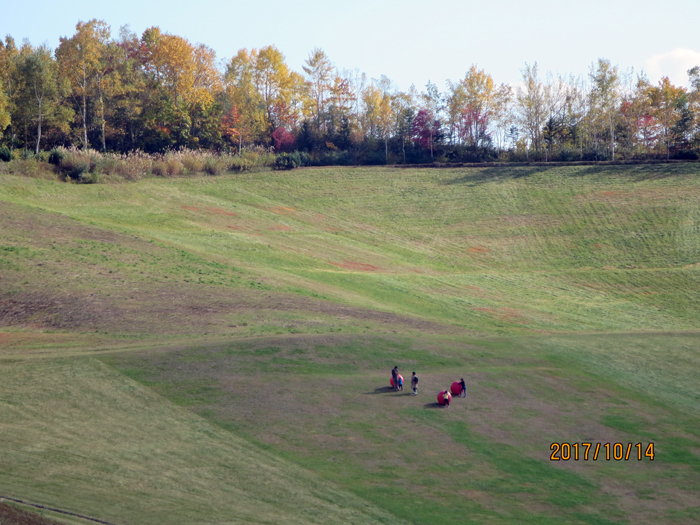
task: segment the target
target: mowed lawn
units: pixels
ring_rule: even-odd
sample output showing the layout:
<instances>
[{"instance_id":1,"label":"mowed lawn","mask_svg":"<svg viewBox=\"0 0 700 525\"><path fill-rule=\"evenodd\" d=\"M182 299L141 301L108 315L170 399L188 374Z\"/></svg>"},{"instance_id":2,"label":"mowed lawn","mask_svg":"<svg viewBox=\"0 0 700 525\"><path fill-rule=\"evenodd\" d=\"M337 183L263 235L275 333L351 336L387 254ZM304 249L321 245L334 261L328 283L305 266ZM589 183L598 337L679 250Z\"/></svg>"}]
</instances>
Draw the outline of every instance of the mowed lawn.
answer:
<instances>
[{"instance_id":1,"label":"mowed lawn","mask_svg":"<svg viewBox=\"0 0 700 525\"><path fill-rule=\"evenodd\" d=\"M7 272L17 267L24 277L0 285L16 294L45 293L49 285L55 302L70 301L94 312L110 308L121 320L111 332L128 333L211 333L237 336L329 331L338 327L356 332L375 331L383 324L409 326L418 319L443 325L442 331L489 335L516 333L527 334L581 331L693 330L698 327L698 277L700 273L700 180L696 165L432 169L330 168L168 180L147 180L130 184L83 186L6 176L0 179L0 202L16 218L3 224L4 250L0 257ZM75 321L76 329L104 329L103 323ZM420 325L417 330L439 332L438 326ZM235 308L225 299L232 294L240 295ZM75 219L44 215L45 210ZM47 324L60 324L60 314ZM180 320L161 325L164 318ZM382 318L377 311L394 316Z\"/></svg>"},{"instance_id":2,"label":"mowed lawn","mask_svg":"<svg viewBox=\"0 0 700 525\"><path fill-rule=\"evenodd\" d=\"M212 422L310 470L401 518L416 523L696 523L700 517L700 435L698 404L700 397L699 336L563 336L552 342L546 337L464 341L406 338L365 338L329 336L276 338L182 349L113 354L100 359L178 404L184 406ZM604 451L594 462L592 449L588 460L571 461L550 461L553 443L604 443L643 444L642 453L654 442L655 457L637 460L636 451L627 459L606 461ZM418 397L408 389L395 394L388 386L389 370L397 363L406 379L415 369L420 377ZM435 394L463 376L469 386L467 399L454 398L450 408L439 408ZM584 355L587 347L596 348L590 356ZM628 371L640 369L638 377Z\"/></svg>"},{"instance_id":3,"label":"mowed lawn","mask_svg":"<svg viewBox=\"0 0 700 525\"><path fill-rule=\"evenodd\" d=\"M700 169L693 164L648 166L471 168L457 169L327 168L87 186L0 176L0 441L0 493L120 523L374 523L697 523L700 519L700 336L698 279L700 275ZM655 443L655 460L550 461L552 442ZM415 368L421 379L419 397L388 390L389 370L397 364L407 379ZM463 376L470 394L445 410L436 407L436 393Z\"/></svg>"},{"instance_id":4,"label":"mowed lawn","mask_svg":"<svg viewBox=\"0 0 700 525\"><path fill-rule=\"evenodd\" d=\"M80 357L69 359L0 360L0 440L2 447L0 458L0 495L49 506L119 524L228 523L401 523L393 516L344 491L338 489L290 462L273 455L226 431L119 374L93 358Z\"/></svg>"}]
</instances>

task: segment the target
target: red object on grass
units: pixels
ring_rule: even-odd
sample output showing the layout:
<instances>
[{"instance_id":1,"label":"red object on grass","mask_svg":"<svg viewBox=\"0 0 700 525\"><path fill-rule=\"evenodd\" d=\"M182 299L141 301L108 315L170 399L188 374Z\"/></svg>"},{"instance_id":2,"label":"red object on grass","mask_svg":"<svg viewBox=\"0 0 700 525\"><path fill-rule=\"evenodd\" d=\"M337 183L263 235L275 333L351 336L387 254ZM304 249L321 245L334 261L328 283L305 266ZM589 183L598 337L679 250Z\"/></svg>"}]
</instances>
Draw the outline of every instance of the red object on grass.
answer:
<instances>
[{"instance_id":1,"label":"red object on grass","mask_svg":"<svg viewBox=\"0 0 700 525\"><path fill-rule=\"evenodd\" d=\"M444 405L445 404L444 397L443 398L444 394L447 391L442 391L438 394L437 399L437 400L440 405ZM452 397L452 396L448 391L448 399L451 403Z\"/></svg>"},{"instance_id":2,"label":"red object on grass","mask_svg":"<svg viewBox=\"0 0 700 525\"><path fill-rule=\"evenodd\" d=\"M394 383L393 378L394 377L390 378L390 384L393 388L394 387ZM401 382L403 383L403 377L400 373L398 376L402 380Z\"/></svg>"},{"instance_id":3,"label":"red object on grass","mask_svg":"<svg viewBox=\"0 0 700 525\"><path fill-rule=\"evenodd\" d=\"M457 395L458 396L461 392L461 386L460 382L456 381L451 384L450 390L453 395Z\"/></svg>"}]
</instances>

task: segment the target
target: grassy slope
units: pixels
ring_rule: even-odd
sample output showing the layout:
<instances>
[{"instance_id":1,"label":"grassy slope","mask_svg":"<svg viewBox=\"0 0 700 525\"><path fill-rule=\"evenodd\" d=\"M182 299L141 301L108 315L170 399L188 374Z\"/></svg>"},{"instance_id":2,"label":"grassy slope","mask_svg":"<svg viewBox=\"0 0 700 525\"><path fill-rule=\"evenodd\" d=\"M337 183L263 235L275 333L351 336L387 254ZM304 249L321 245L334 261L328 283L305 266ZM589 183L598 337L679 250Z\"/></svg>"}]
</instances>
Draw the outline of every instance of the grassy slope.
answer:
<instances>
[{"instance_id":1,"label":"grassy slope","mask_svg":"<svg viewBox=\"0 0 700 525\"><path fill-rule=\"evenodd\" d=\"M0 363L3 380L0 386L0 439L4 445L0 461L0 493L119 523L331 523L363 523L392 521L390 517L355 497L329 486L295 466L272 456L185 410L174 407L156 395L91 358L77 358L66 360L45 359Z\"/></svg>"},{"instance_id":2,"label":"grassy slope","mask_svg":"<svg viewBox=\"0 0 700 525\"><path fill-rule=\"evenodd\" d=\"M105 358L109 364L160 393L159 404L167 412L167 399L304 467L407 520L448 522L455 517L496 522L697 522L699 509L697 401L700 397L697 360L699 227L697 168L674 166L422 170L326 169L90 187L0 177L0 294L5 333L0 335L3 356L14 359L13 376L45 366L22 358L130 348L130 353ZM548 463L549 442L586 440L657 441L660 455L655 463ZM397 363L418 367L426 396L460 375L469 380L471 398L448 412L431 410L432 399L395 396L382 391L387 368ZM301 334L259 343L206 343L205 339ZM32 425L48 437L59 426L42 424L47 413L34 408ZM56 384L69 384L70 367L54 367ZM75 414L59 402L52 406L57 418L75 419ZM39 491L43 480L26 472L26 491ZM403 339L364 339L361 333L398 333ZM2 471L17 469L24 459L17 455ZM133 351L164 344L169 351ZM324 334L319 344L300 333ZM81 383L89 402L96 391ZM193 436L193 419L180 435ZM73 440L63 440L64 453L73 450ZM135 474L123 463L124 480ZM479 335L501 335L500 339L474 339ZM138 506L140 497L121 489ZM160 438L156 429L143 443ZM678 333L652 336L652 330Z\"/></svg>"},{"instance_id":3,"label":"grassy slope","mask_svg":"<svg viewBox=\"0 0 700 525\"><path fill-rule=\"evenodd\" d=\"M252 342L204 345L176 351L139 352L103 357L108 363L179 404L311 470L404 519L418 523L610 523L694 523L700 516L700 428L697 423L698 367L678 375L681 364L662 357L669 352L689 363L697 363L700 341L696 336L646 336L642 338L619 337L612 344L605 336L513 338L463 343L436 338L366 338L329 336L310 338L274 338ZM655 442L657 455L654 461L550 463L550 443L555 442ZM399 362L406 378L414 368L421 378L420 395L395 394L387 387L388 369ZM460 377L467 379L469 394L467 400L455 399L448 411L437 408L435 393ZM643 374L618 378L616 371L650 362L655 383L648 383ZM610 353L579 357L587 347L599 349L603 343Z\"/></svg>"},{"instance_id":4,"label":"grassy slope","mask_svg":"<svg viewBox=\"0 0 700 525\"><path fill-rule=\"evenodd\" d=\"M84 243L66 255L84 263L120 264L118 269L136 282L143 271L143 288L168 280L227 289L255 288L320 296L345 304L444 322L479 333L535 333L545 331L689 330L697 328L697 297L700 217L696 204L700 190L694 166L597 167L442 170L323 169L222 178L154 180L128 185L83 187L33 180L19 184L9 176L0 187L1 200L39 207L155 242L170 253L139 258L138 253L113 253L121 246L108 243ZM229 330L238 334L294 331L295 318L278 313L270 318L249 316L245 329ZM221 267L177 261L176 248ZM50 260L52 254L44 251L35 255ZM221 325L213 331L228 332Z\"/></svg>"}]
</instances>

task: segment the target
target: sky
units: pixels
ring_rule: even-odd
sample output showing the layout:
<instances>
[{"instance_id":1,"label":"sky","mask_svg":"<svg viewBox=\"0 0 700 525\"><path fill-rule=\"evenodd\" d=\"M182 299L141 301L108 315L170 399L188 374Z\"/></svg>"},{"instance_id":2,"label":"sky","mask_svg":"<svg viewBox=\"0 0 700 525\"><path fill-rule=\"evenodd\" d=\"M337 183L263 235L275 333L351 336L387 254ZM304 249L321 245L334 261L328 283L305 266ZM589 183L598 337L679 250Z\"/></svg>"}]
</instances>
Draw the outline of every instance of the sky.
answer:
<instances>
[{"instance_id":1,"label":"sky","mask_svg":"<svg viewBox=\"0 0 700 525\"><path fill-rule=\"evenodd\" d=\"M36 0L25 5L13 0L0 0L0 36L11 35L19 43L25 37L34 45L45 43L56 49L60 37L72 36L77 22L95 18L109 23L115 37L123 24L139 35L151 25L213 48L220 59L231 59L239 49L275 45L285 56L290 67L299 72L313 48L322 48L337 68L364 71L370 78L389 77L398 89L407 90L413 83L421 91L429 80L444 91L447 80L459 81L472 64L492 75L496 83L518 84L524 64L537 62L541 73L586 75L592 62L605 57L622 70L644 71L653 84L666 75L677 85L687 85L686 69L700 64L700 40L696 25L700 15L700 0L588 0L578 3L549 0L450 0L416 1L355 0L348 2L267 0L263 2L211 0L125 0L102 2L91 0Z\"/></svg>"}]
</instances>

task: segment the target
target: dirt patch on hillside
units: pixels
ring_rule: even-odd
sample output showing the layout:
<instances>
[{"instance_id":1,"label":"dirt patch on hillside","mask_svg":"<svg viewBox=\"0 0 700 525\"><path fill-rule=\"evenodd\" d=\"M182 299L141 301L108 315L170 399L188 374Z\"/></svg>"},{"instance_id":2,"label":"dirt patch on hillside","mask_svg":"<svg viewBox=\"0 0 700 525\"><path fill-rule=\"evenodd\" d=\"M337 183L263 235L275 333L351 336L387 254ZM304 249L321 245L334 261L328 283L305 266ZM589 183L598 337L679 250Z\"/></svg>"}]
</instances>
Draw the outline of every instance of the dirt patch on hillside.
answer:
<instances>
[{"instance_id":1,"label":"dirt patch on hillside","mask_svg":"<svg viewBox=\"0 0 700 525\"><path fill-rule=\"evenodd\" d=\"M269 228L269 230L274 231L291 231L292 229L291 227L284 225L279 225L277 226L276 226Z\"/></svg>"},{"instance_id":2,"label":"dirt patch on hillside","mask_svg":"<svg viewBox=\"0 0 700 525\"><path fill-rule=\"evenodd\" d=\"M504 307L496 308L476 307L475 310L487 313L501 320L506 321L511 323L526 324L529 322L523 312L516 309Z\"/></svg>"},{"instance_id":3,"label":"dirt patch on hillside","mask_svg":"<svg viewBox=\"0 0 700 525\"><path fill-rule=\"evenodd\" d=\"M471 246L473 247L469 247L467 251L471 253L489 253L490 249L484 247L478 246Z\"/></svg>"},{"instance_id":4,"label":"dirt patch on hillside","mask_svg":"<svg viewBox=\"0 0 700 525\"><path fill-rule=\"evenodd\" d=\"M227 216L236 216L236 213L231 212L227 212L227 211L220 208L213 208L207 207L206 210L211 212L214 213Z\"/></svg>"},{"instance_id":5,"label":"dirt patch on hillside","mask_svg":"<svg viewBox=\"0 0 700 525\"><path fill-rule=\"evenodd\" d=\"M231 332L229 326L241 317L249 319L253 316L264 323L289 324L286 313L309 314L310 318L293 321L298 329L309 329L326 324L341 325L365 321L387 326L394 325L432 333L453 333L463 331L457 328L417 318L363 308L343 305L327 301L285 293L257 290L229 289L213 286L179 283L175 286L155 286L142 290L127 290L109 297L86 294L74 294L31 292L17 293L0 301L0 325L37 329L55 329L73 331L93 331L162 334ZM329 317L326 321L316 319L318 315Z\"/></svg>"},{"instance_id":6,"label":"dirt patch on hillside","mask_svg":"<svg viewBox=\"0 0 700 525\"><path fill-rule=\"evenodd\" d=\"M352 270L363 271L378 271L382 268L369 264L349 261L344 261L340 263L329 261L327 261L329 264L346 269Z\"/></svg>"},{"instance_id":7,"label":"dirt patch on hillside","mask_svg":"<svg viewBox=\"0 0 700 525\"><path fill-rule=\"evenodd\" d=\"M198 208L191 206L184 206L183 204L182 209L184 209L190 211L199 211Z\"/></svg>"},{"instance_id":8,"label":"dirt patch on hillside","mask_svg":"<svg viewBox=\"0 0 700 525\"><path fill-rule=\"evenodd\" d=\"M59 522L46 518L37 514L26 511L0 501L0 524L15 525L60 525Z\"/></svg>"},{"instance_id":9,"label":"dirt patch on hillside","mask_svg":"<svg viewBox=\"0 0 700 525\"><path fill-rule=\"evenodd\" d=\"M272 208L268 211L274 212L273 213L286 215L288 214L292 214L297 211L296 210L296 209L289 207L280 206Z\"/></svg>"}]
</instances>

